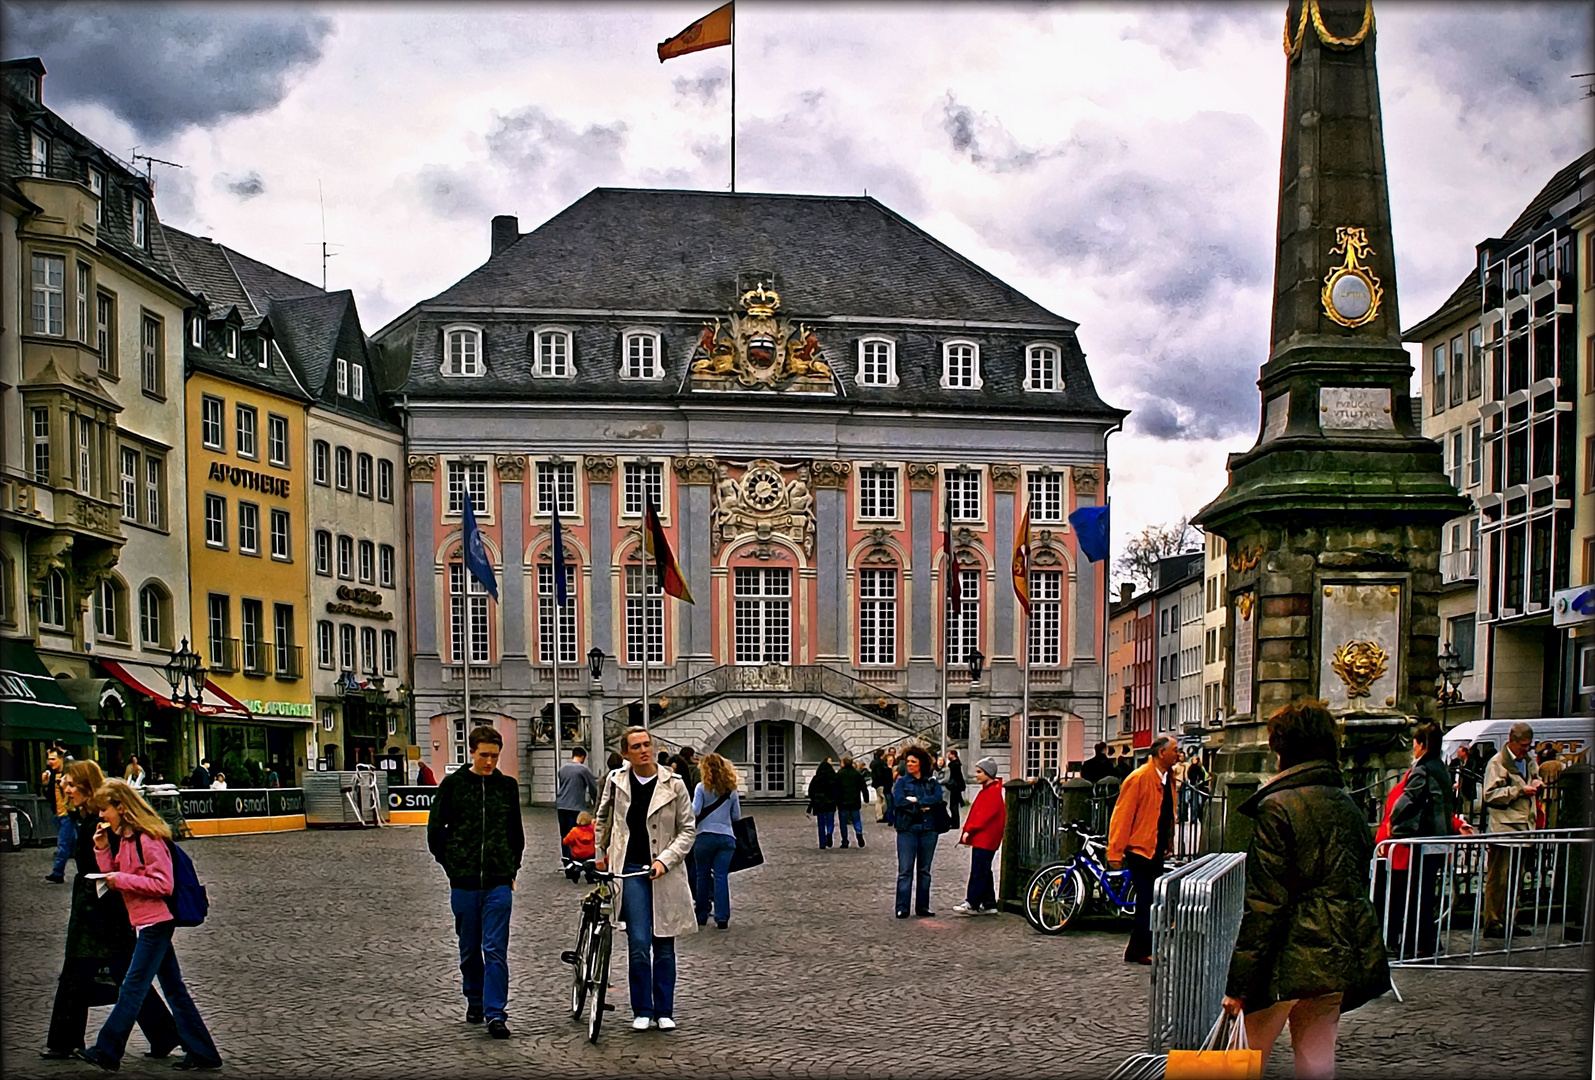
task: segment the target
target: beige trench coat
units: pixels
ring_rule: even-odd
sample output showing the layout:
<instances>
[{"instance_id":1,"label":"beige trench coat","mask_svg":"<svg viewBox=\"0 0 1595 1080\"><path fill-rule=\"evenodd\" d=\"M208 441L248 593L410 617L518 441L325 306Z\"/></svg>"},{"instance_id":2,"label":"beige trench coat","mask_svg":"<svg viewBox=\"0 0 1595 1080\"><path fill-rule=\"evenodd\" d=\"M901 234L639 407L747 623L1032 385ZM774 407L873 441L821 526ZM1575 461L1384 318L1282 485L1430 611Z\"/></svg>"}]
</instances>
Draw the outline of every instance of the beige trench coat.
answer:
<instances>
[{"instance_id":1,"label":"beige trench coat","mask_svg":"<svg viewBox=\"0 0 1595 1080\"><path fill-rule=\"evenodd\" d=\"M653 936L670 937L696 932L698 926L684 862L695 843L696 823L692 808L692 798L681 778L667 766L661 766L653 786L648 815L649 846L653 858L666 867L666 873L653 881ZM595 848L605 854L610 872L620 872L629 840L628 816L631 794L631 767L629 762L606 776L595 821ZM626 918L621 901L617 898L617 920Z\"/></svg>"}]
</instances>

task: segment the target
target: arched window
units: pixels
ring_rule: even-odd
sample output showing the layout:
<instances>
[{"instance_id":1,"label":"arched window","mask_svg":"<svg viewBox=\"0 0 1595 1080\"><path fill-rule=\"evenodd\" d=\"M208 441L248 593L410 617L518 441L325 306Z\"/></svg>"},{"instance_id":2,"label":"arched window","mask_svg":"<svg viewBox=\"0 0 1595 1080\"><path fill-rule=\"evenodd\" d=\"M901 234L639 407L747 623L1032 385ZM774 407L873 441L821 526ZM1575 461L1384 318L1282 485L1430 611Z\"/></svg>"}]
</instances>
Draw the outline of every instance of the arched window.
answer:
<instances>
[{"instance_id":1,"label":"arched window","mask_svg":"<svg viewBox=\"0 0 1595 1080\"><path fill-rule=\"evenodd\" d=\"M898 615L899 571L893 568L862 568L858 570L859 636L859 665L864 666L877 665L888 666L897 664L896 652Z\"/></svg>"},{"instance_id":2,"label":"arched window","mask_svg":"<svg viewBox=\"0 0 1595 1080\"><path fill-rule=\"evenodd\" d=\"M554 660L557 628L558 661L562 664L575 664L578 660L577 621L576 566L567 560L562 567L565 573L565 606L558 606L557 586L552 563L537 565L538 610L539 614L539 655L541 662L551 664Z\"/></svg>"},{"instance_id":3,"label":"arched window","mask_svg":"<svg viewBox=\"0 0 1595 1080\"><path fill-rule=\"evenodd\" d=\"M624 379L657 379L663 376L661 339L659 334L652 331L637 330L624 333L623 341L621 374Z\"/></svg>"},{"instance_id":4,"label":"arched window","mask_svg":"<svg viewBox=\"0 0 1595 1080\"><path fill-rule=\"evenodd\" d=\"M948 341L943 346L944 369L941 386L951 389L979 389L982 385L978 345L968 341Z\"/></svg>"},{"instance_id":5,"label":"arched window","mask_svg":"<svg viewBox=\"0 0 1595 1080\"><path fill-rule=\"evenodd\" d=\"M961 566L958 572L957 590L952 589L950 579L947 594L945 629L945 662L948 667L967 664L969 657L979 646L980 634L980 591L983 574L979 566Z\"/></svg>"},{"instance_id":6,"label":"arched window","mask_svg":"<svg viewBox=\"0 0 1595 1080\"><path fill-rule=\"evenodd\" d=\"M896 386L898 381L895 366L895 343L889 339L880 337L862 338L859 344L859 354L857 384L864 386Z\"/></svg>"},{"instance_id":7,"label":"arched window","mask_svg":"<svg viewBox=\"0 0 1595 1080\"><path fill-rule=\"evenodd\" d=\"M167 609L168 598L160 586L148 583L139 592L139 610L141 641L145 647L164 648L169 647L167 633L169 621Z\"/></svg>"},{"instance_id":8,"label":"arched window","mask_svg":"<svg viewBox=\"0 0 1595 1080\"><path fill-rule=\"evenodd\" d=\"M532 346L532 373L539 377L569 377L575 374L573 356L573 340L570 331L562 329L541 329L534 332Z\"/></svg>"},{"instance_id":9,"label":"arched window","mask_svg":"<svg viewBox=\"0 0 1595 1080\"><path fill-rule=\"evenodd\" d=\"M441 372L444 376L461 377L474 377L484 375L485 368L482 351L482 332L480 328L465 326L453 326L444 328L444 354Z\"/></svg>"},{"instance_id":10,"label":"arched window","mask_svg":"<svg viewBox=\"0 0 1595 1080\"><path fill-rule=\"evenodd\" d=\"M96 631L98 637L111 640L121 640L125 636L122 632L125 614L124 591L113 577L105 577L101 582L96 597Z\"/></svg>"},{"instance_id":11,"label":"arched window","mask_svg":"<svg viewBox=\"0 0 1595 1080\"><path fill-rule=\"evenodd\" d=\"M1051 344L1033 344L1028 347L1025 387L1027 391L1038 392L1058 391L1062 389L1059 348Z\"/></svg>"},{"instance_id":12,"label":"arched window","mask_svg":"<svg viewBox=\"0 0 1595 1080\"><path fill-rule=\"evenodd\" d=\"M59 570L51 570L47 575L41 587L38 618L40 625L51 629L62 630L66 628L66 608L67 586L64 574Z\"/></svg>"}]
</instances>

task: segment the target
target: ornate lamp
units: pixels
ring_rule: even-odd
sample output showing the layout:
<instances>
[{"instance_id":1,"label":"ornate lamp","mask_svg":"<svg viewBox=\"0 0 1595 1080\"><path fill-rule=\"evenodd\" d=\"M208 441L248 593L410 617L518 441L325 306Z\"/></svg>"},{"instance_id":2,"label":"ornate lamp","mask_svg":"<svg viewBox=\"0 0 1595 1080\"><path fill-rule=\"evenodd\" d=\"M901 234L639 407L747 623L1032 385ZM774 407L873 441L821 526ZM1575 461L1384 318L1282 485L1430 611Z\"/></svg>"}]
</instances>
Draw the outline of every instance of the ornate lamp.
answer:
<instances>
[{"instance_id":1,"label":"ornate lamp","mask_svg":"<svg viewBox=\"0 0 1595 1080\"><path fill-rule=\"evenodd\" d=\"M1459 685L1460 677L1465 669L1463 660L1453 647L1452 642L1447 641L1437 660L1442 680L1440 691L1440 700L1442 707L1442 727L1448 726L1448 706L1455 701L1460 702L1461 698Z\"/></svg>"},{"instance_id":2,"label":"ornate lamp","mask_svg":"<svg viewBox=\"0 0 1595 1080\"><path fill-rule=\"evenodd\" d=\"M173 704L183 708L190 708L203 702L203 689L207 673L199 654L190 649L186 637L181 640L180 649L173 652L163 671L171 688L171 700Z\"/></svg>"},{"instance_id":3,"label":"ornate lamp","mask_svg":"<svg viewBox=\"0 0 1595 1080\"><path fill-rule=\"evenodd\" d=\"M978 649L972 649L968 658L968 665L972 682L979 682L986 658Z\"/></svg>"},{"instance_id":4,"label":"ornate lamp","mask_svg":"<svg viewBox=\"0 0 1595 1080\"><path fill-rule=\"evenodd\" d=\"M595 646L587 654L588 667L593 680L598 682L601 678L606 657L602 650Z\"/></svg>"}]
</instances>

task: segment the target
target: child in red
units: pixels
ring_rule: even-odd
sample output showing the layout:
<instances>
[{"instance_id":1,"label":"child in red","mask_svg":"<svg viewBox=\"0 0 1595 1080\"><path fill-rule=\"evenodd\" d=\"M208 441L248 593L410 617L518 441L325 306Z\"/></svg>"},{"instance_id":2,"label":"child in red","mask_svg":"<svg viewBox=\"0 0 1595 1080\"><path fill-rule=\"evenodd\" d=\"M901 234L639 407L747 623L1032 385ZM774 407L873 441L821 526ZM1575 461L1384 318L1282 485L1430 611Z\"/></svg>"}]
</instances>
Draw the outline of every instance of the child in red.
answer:
<instances>
[{"instance_id":1,"label":"child in red","mask_svg":"<svg viewBox=\"0 0 1595 1080\"><path fill-rule=\"evenodd\" d=\"M569 879L574 883L582 873L576 863L593 859L595 855L595 837L594 820L591 814L584 811L578 815L576 825L562 838L562 842L569 850L574 861L572 865L566 872ZM590 883L593 879L589 871L588 878Z\"/></svg>"},{"instance_id":2,"label":"child in red","mask_svg":"<svg viewBox=\"0 0 1595 1080\"><path fill-rule=\"evenodd\" d=\"M953 911L961 916L999 914L992 873L994 856L1002 841L1005 829L1006 815L1002 784L998 774L1000 766L994 757L984 757L976 764L974 777L980 785L980 790L964 822L959 843L971 847L971 869L965 902L954 907Z\"/></svg>"}]
</instances>

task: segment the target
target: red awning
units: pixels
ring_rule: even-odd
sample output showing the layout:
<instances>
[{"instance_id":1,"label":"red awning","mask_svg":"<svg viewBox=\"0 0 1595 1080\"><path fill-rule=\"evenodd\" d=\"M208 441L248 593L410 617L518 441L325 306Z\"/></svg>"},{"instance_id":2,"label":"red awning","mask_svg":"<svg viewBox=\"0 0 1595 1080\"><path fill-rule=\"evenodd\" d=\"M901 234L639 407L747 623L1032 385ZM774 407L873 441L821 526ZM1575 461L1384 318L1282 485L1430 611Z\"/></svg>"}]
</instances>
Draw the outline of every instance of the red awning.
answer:
<instances>
[{"instance_id":1,"label":"red awning","mask_svg":"<svg viewBox=\"0 0 1595 1080\"><path fill-rule=\"evenodd\" d=\"M162 670L151 665L100 658L98 662L112 675L133 689L149 697L162 706L178 708L170 699L169 684ZM203 689L203 701L193 707L194 712L203 716L249 719L252 715L246 706L207 679Z\"/></svg>"}]
</instances>

